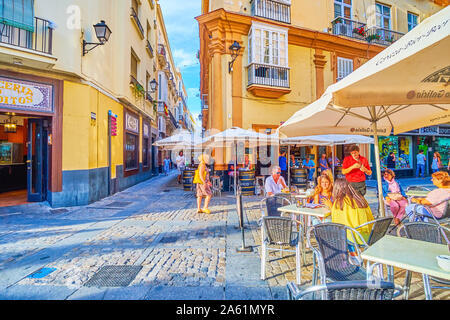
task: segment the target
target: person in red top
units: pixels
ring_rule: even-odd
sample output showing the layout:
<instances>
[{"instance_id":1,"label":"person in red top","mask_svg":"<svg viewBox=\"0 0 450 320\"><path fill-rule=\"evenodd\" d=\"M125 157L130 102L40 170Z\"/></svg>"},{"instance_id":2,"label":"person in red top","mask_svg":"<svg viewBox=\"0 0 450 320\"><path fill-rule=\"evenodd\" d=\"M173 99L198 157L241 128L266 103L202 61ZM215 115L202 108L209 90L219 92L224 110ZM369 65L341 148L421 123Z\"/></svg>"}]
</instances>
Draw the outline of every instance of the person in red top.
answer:
<instances>
[{"instance_id":1,"label":"person in red top","mask_svg":"<svg viewBox=\"0 0 450 320\"><path fill-rule=\"evenodd\" d=\"M371 175L372 171L368 162L367 158L360 155L358 146L355 145L350 148L350 156L345 157L342 167L342 172L346 177L346 179L363 197L366 193L366 175Z\"/></svg>"}]
</instances>

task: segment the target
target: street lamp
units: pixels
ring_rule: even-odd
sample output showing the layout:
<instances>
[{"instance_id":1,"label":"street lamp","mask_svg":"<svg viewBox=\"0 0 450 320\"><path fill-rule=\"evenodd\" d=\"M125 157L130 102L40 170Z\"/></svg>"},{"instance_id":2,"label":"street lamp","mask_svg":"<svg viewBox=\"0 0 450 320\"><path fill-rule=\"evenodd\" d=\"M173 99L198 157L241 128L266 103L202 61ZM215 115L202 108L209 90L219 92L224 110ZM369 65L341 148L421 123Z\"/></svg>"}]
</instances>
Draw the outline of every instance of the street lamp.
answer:
<instances>
[{"instance_id":1,"label":"street lamp","mask_svg":"<svg viewBox=\"0 0 450 320\"><path fill-rule=\"evenodd\" d=\"M158 83L154 78L150 83L150 89L151 93L153 93L157 90L158 84Z\"/></svg>"},{"instance_id":2,"label":"street lamp","mask_svg":"<svg viewBox=\"0 0 450 320\"><path fill-rule=\"evenodd\" d=\"M230 74L232 70L233 72L233 65L235 61L238 56L239 52L240 51L242 47L240 45L237 41L234 41L234 42L229 48L231 52L232 60L233 61L229 62L229 72Z\"/></svg>"},{"instance_id":3,"label":"street lamp","mask_svg":"<svg viewBox=\"0 0 450 320\"><path fill-rule=\"evenodd\" d=\"M97 39L101 42L97 43L93 43L87 42L83 39L83 56L95 48L100 45L104 45L109 39L110 36L112 32L106 24L104 20L100 20L102 21L93 26L94 27ZM87 45L93 45L93 47L89 49L85 49Z\"/></svg>"}]
</instances>

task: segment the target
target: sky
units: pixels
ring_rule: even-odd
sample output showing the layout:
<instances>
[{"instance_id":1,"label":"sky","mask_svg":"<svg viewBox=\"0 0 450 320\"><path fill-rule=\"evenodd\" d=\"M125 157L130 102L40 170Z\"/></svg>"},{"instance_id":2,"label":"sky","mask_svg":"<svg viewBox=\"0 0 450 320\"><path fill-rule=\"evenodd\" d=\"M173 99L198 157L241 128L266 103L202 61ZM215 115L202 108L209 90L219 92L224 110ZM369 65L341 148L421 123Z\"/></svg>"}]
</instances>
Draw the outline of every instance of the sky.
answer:
<instances>
[{"instance_id":1,"label":"sky","mask_svg":"<svg viewBox=\"0 0 450 320\"><path fill-rule=\"evenodd\" d=\"M182 74L184 83L188 96L187 104L196 122L197 129L201 128L201 124L197 117L201 111L201 103L199 95L200 77L200 65L197 57L197 53L199 49L199 31L197 20L194 19L201 14L201 0L160 0L159 3L161 7L173 57L176 65Z\"/></svg>"}]
</instances>

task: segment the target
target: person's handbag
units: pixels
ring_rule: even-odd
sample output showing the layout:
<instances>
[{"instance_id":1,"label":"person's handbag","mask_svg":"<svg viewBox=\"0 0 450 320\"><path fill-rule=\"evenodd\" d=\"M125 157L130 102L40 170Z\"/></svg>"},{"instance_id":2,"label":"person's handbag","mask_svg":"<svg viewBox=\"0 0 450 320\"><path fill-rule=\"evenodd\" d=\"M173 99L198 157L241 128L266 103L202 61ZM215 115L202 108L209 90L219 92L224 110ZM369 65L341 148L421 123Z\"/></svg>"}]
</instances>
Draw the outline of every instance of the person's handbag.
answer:
<instances>
[{"instance_id":1,"label":"person's handbag","mask_svg":"<svg viewBox=\"0 0 450 320\"><path fill-rule=\"evenodd\" d=\"M391 199L395 201L398 201L403 199L403 197L401 193L388 193L387 197L388 196Z\"/></svg>"},{"instance_id":2,"label":"person's handbag","mask_svg":"<svg viewBox=\"0 0 450 320\"><path fill-rule=\"evenodd\" d=\"M203 184L202 179L201 181L199 174L200 176L199 169L196 169L194 175L193 183L196 184Z\"/></svg>"}]
</instances>

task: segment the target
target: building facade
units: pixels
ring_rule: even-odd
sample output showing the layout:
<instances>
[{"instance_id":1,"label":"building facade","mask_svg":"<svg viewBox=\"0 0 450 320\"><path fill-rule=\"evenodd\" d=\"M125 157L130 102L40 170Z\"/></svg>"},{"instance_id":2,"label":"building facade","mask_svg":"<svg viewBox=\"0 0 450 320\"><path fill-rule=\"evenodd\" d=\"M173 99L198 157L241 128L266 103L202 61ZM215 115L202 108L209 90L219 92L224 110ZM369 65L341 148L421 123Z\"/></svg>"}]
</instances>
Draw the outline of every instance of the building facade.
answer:
<instances>
[{"instance_id":1,"label":"building facade","mask_svg":"<svg viewBox=\"0 0 450 320\"><path fill-rule=\"evenodd\" d=\"M202 124L206 135L235 126L262 132L270 132L277 128L297 111L320 97L328 86L340 80L380 52L424 19L442 9L449 1L389 0L384 1L366 0L320 0L314 1L264 0L231 1L217 0L202 0L202 15L198 17L200 42L199 56L201 67ZM216 169L224 170L232 155L219 152L215 154ZM323 150L313 148L305 152L316 155ZM231 48L236 41L241 48L236 54ZM369 154L369 148L365 148L364 153ZM338 152L343 156L344 148ZM278 155L272 155L275 160Z\"/></svg>"},{"instance_id":2,"label":"building facade","mask_svg":"<svg viewBox=\"0 0 450 320\"><path fill-rule=\"evenodd\" d=\"M150 177L158 171L158 151L152 145L161 137L158 124L158 94L167 87L157 79L163 68L158 61L158 46L164 38L164 45L170 49L159 3L154 0L111 1L107 0L87 1L18 0L2 2L0 14L0 131L2 180L0 180L0 192L23 190L27 201L48 201L52 207L85 205L127 188ZM111 33L108 39L99 38L93 25L106 25ZM166 101L168 110L173 111L178 99L174 92ZM19 181L6 183L15 169L20 177ZM153 80L158 82L157 90L153 92L151 86ZM181 81L179 73L173 81ZM10 158L18 148L15 159ZM172 60L171 69L176 69Z\"/></svg>"}]
</instances>

